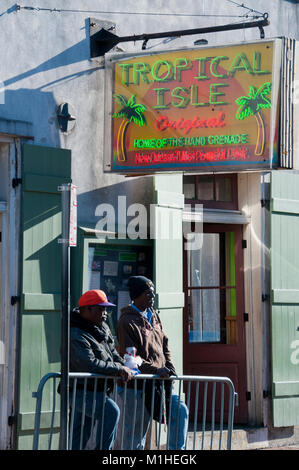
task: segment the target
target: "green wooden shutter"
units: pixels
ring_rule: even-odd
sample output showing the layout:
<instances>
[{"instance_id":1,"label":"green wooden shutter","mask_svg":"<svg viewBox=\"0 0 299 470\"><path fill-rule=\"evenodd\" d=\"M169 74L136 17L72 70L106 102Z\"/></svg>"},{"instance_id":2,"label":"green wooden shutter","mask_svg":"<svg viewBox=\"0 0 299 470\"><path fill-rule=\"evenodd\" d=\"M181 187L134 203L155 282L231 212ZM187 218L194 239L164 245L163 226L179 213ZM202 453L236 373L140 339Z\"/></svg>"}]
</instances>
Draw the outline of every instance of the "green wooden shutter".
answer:
<instances>
[{"instance_id":1,"label":"green wooden shutter","mask_svg":"<svg viewBox=\"0 0 299 470\"><path fill-rule=\"evenodd\" d=\"M182 313L182 309L184 305L183 282L183 271L182 267L183 259L182 250L183 246L182 237L182 213L184 205L184 196L182 190L182 174L177 173L169 175L155 175L154 180L155 197L154 216L154 279L157 297L156 304L159 311L164 329L169 337L170 347L175 365L178 373L182 373L183 330Z\"/></svg>"},{"instance_id":2,"label":"green wooden shutter","mask_svg":"<svg viewBox=\"0 0 299 470\"><path fill-rule=\"evenodd\" d=\"M36 146L25 144L23 148L22 159L22 268L21 305L20 362L19 408L18 423L18 448L32 448L32 435L34 424L34 416L36 400L31 395L35 392L42 376L51 371L60 371L61 278L61 247L58 243L61 233L61 194L58 190L58 185L71 182L71 152L68 150ZM44 397L42 421L47 428L47 411L51 410L51 392L49 388Z\"/></svg>"},{"instance_id":3,"label":"green wooden shutter","mask_svg":"<svg viewBox=\"0 0 299 470\"><path fill-rule=\"evenodd\" d=\"M299 301L299 251L298 247L299 239L299 174L286 171L278 171L271 174L271 318L272 340L272 378L273 414L274 426L287 426L299 424L299 359Z\"/></svg>"}]
</instances>

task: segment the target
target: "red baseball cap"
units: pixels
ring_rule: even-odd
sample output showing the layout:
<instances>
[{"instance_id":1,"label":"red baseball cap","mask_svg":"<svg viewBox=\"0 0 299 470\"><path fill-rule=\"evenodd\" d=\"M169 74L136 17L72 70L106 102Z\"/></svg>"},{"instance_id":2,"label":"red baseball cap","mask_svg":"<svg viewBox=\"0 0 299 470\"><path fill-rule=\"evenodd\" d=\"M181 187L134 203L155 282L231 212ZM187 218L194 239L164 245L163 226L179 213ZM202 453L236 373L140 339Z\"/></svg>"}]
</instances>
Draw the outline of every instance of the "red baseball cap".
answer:
<instances>
[{"instance_id":1,"label":"red baseball cap","mask_svg":"<svg viewBox=\"0 0 299 470\"><path fill-rule=\"evenodd\" d=\"M90 290L86 292L80 297L78 304L80 306L90 306L94 305L105 306L115 306L115 304L109 302L106 295L104 291L100 290Z\"/></svg>"}]
</instances>

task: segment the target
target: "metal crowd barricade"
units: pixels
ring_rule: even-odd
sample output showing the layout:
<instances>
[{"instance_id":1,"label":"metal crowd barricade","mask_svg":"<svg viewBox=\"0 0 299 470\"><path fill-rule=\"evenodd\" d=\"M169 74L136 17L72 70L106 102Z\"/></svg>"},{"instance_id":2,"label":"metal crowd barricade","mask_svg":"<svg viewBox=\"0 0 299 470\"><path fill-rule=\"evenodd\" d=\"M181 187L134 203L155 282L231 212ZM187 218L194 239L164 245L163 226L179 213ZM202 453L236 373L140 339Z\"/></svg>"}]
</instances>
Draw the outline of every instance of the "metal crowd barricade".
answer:
<instances>
[{"instance_id":1,"label":"metal crowd barricade","mask_svg":"<svg viewBox=\"0 0 299 470\"><path fill-rule=\"evenodd\" d=\"M155 375L138 375L128 383L122 383L122 403L118 397L120 378L88 373L69 373L71 394L70 401L69 430L69 449L72 449L77 390L83 390L83 405L80 414L80 442L79 449L82 449L83 435L86 422L86 400L87 392L92 390L92 413L87 416L90 423L90 442L94 433L96 426L100 426L100 441L97 448L102 449L103 441L104 407L102 405L102 416L95 416L95 408L98 398L98 384L103 390L100 396L104 403L108 386L110 391L109 395L119 406L121 410L117 437L113 450L124 450L124 437L129 433L131 440L129 449L133 449L133 441L137 419L140 430L140 441L142 437L144 420L149 420L146 450L169 450L170 427L163 424L163 407L161 401L159 419L153 422L155 387L155 382L161 382L161 387L163 391L165 381L172 380L171 395L177 395L185 404L189 410L188 425L188 435L184 446L186 450L231 450L232 436L235 404L237 397L232 381L226 377L194 376L185 375L179 376L172 376L168 379L162 379ZM39 441L42 433L45 439L45 430L41 428L41 422L43 393L46 383L52 380L52 407L50 423L48 430L48 450L52 449L55 413L59 412L56 405L59 400L57 393L58 384L61 377L61 373L49 373L42 378L39 384L37 392L32 395L37 399L36 406L33 450L39 450ZM152 393L150 406L145 404L145 387L149 380L152 384ZM168 423L173 415L178 417L179 402L173 406L171 399L168 411ZM126 406L130 406L130 427L129 431L125 416ZM127 401L128 390L133 387L133 401ZM178 441L179 423L177 418L176 427L176 442ZM137 393L141 396L137 411ZM174 406L178 405L176 415ZM78 436L78 425L76 430Z\"/></svg>"}]
</instances>

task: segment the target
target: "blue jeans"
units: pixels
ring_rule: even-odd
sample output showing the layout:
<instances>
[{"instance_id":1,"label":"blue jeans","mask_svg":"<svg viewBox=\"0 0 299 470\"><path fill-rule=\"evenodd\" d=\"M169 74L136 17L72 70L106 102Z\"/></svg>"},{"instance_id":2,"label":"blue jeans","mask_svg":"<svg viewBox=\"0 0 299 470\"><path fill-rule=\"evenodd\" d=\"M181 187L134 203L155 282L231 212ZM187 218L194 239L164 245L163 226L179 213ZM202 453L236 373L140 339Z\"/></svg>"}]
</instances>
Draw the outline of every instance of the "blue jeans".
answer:
<instances>
[{"instance_id":1,"label":"blue jeans","mask_svg":"<svg viewBox=\"0 0 299 470\"><path fill-rule=\"evenodd\" d=\"M72 440L70 442L70 449L75 450L84 449L94 429L91 429L92 423L92 415L94 410L94 425L97 421L96 443L95 450L104 449L111 450L115 440L119 420L120 412L118 406L114 401L102 392L97 392L96 395L95 404L93 403L94 391L86 391L85 410L85 414L82 437L81 436L82 415L84 403L83 400L84 391L77 388L76 393L73 430ZM104 406L103 434L101 439L102 429L102 420L103 402ZM72 406L73 395L71 391L70 396L70 406Z\"/></svg>"},{"instance_id":2,"label":"blue jeans","mask_svg":"<svg viewBox=\"0 0 299 470\"><path fill-rule=\"evenodd\" d=\"M119 390L119 397L121 412L121 416L119 425L118 444L124 450L130 450L132 449L143 450L145 446L146 436L150 422L150 415L144 406L143 421L143 427L142 424L142 391L137 389L136 412L135 427L133 418L135 403L135 392L131 389L127 389L126 394L126 402L124 422L123 440L121 444L122 420L123 420L124 390ZM169 450L181 450L185 449L188 427L189 412L187 407L182 400L181 401L177 395L172 395L171 408L171 419L169 431Z\"/></svg>"}]
</instances>

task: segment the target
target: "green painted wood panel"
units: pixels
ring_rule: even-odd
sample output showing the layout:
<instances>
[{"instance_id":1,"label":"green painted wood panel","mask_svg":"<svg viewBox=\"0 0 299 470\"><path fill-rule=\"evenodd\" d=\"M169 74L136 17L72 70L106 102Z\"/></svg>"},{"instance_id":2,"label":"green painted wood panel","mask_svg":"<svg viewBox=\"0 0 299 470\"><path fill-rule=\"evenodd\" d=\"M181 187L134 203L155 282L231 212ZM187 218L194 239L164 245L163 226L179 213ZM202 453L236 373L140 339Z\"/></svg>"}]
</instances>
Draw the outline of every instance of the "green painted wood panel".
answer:
<instances>
[{"instance_id":1,"label":"green painted wood panel","mask_svg":"<svg viewBox=\"0 0 299 470\"><path fill-rule=\"evenodd\" d=\"M46 373L53 371L60 371L60 345L61 315L60 311L61 285L61 247L58 243L61 233L61 194L58 190L58 186L64 183L71 182L71 152L67 150L36 146L27 144L23 146L22 160L22 273L20 335L19 353L20 357L18 428L18 449L32 448L33 424L36 401L31 394L36 391L40 380ZM48 387L44 393L42 415L46 428L48 414L52 407L52 388Z\"/></svg>"},{"instance_id":2,"label":"green painted wood panel","mask_svg":"<svg viewBox=\"0 0 299 470\"><path fill-rule=\"evenodd\" d=\"M183 282L183 268L182 213L184 205L184 198L182 184L182 173L171 174L155 175L154 180L154 201L156 205L154 210L154 280L157 294L156 303L157 307L160 311L161 318L165 331L169 337L170 347L175 365L178 373L182 373L183 337L183 332L182 309L184 305Z\"/></svg>"},{"instance_id":3,"label":"green painted wood panel","mask_svg":"<svg viewBox=\"0 0 299 470\"><path fill-rule=\"evenodd\" d=\"M23 302L24 310L39 310L46 311L60 310L61 302L61 295L57 293L55 294L42 294L30 293L26 292L28 293L23 294L22 300Z\"/></svg>"},{"instance_id":4,"label":"green painted wood panel","mask_svg":"<svg viewBox=\"0 0 299 470\"><path fill-rule=\"evenodd\" d=\"M290 426L299 424L299 295L299 251L298 247L299 233L299 175L294 172L287 172L278 171L271 173L271 306L272 370L273 422L275 426Z\"/></svg>"}]
</instances>

